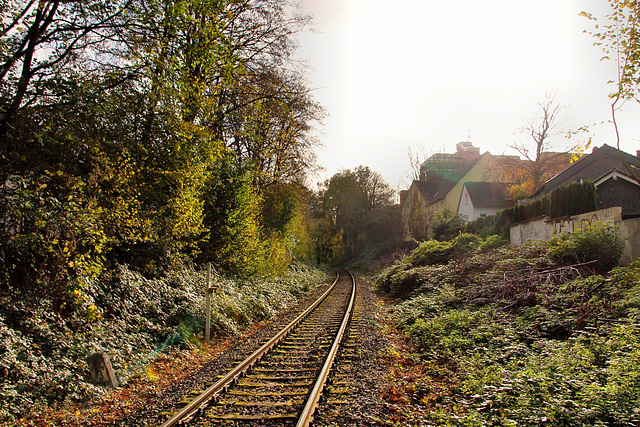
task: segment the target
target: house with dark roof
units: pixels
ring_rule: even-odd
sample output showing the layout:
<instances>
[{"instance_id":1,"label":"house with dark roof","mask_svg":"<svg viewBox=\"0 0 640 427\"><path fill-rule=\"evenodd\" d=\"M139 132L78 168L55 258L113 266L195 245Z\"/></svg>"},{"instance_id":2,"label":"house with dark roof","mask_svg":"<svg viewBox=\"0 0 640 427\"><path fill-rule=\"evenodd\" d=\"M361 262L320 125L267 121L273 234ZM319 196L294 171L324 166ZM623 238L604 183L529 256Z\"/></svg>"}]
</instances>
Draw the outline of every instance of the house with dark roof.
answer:
<instances>
[{"instance_id":1,"label":"house with dark roof","mask_svg":"<svg viewBox=\"0 0 640 427\"><path fill-rule=\"evenodd\" d=\"M507 200L505 189L507 184L496 182L464 182L460 199L457 210L468 221L472 221L480 217L493 215L506 207Z\"/></svg>"},{"instance_id":2,"label":"house with dark roof","mask_svg":"<svg viewBox=\"0 0 640 427\"><path fill-rule=\"evenodd\" d=\"M413 181L408 191L401 196L401 205L402 219L405 231L405 242L414 239L420 240L428 237L428 225L434 213L446 208L452 211L458 211L461 195L466 182L489 182L499 180L495 171L497 156L493 156L488 151L480 156L479 149L468 142L457 143L455 154L441 153L432 156L421 165L420 174L420 179Z\"/></svg>"},{"instance_id":3,"label":"house with dark roof","mask_svg":"<svg viewBox=\"0 0 640 427\"><path fill-rule=\"evenodd\" d=\"M596 185L598 210L612 207L622 207L622 218L640 217L640 185L633 175L640 176L640 158L621 151L605 144L601 147L593 149L592 153L585 155L565 170L549 180L534 193L531 199L540 199L557 187L564 186L576 181L590 180Z\"/></svg>"}]
</instances>

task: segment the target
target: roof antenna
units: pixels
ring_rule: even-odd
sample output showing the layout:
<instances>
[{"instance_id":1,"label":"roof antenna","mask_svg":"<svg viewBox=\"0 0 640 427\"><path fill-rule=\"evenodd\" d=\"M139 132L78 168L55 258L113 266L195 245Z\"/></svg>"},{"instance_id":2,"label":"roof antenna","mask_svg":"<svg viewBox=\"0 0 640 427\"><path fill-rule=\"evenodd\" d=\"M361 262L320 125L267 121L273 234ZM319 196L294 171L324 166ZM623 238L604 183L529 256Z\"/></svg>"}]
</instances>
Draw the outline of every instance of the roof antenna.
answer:
<instances>
[{"instance_id":1,"label":"roof antenna","mask_svg":"<svg viewBox=\"0 0 640 427\"><path fill-rule=\"evenodd\" d=\"M470 127L468 130L468 135L467 142L470 142Z\"/></svg>"}]
</instances>

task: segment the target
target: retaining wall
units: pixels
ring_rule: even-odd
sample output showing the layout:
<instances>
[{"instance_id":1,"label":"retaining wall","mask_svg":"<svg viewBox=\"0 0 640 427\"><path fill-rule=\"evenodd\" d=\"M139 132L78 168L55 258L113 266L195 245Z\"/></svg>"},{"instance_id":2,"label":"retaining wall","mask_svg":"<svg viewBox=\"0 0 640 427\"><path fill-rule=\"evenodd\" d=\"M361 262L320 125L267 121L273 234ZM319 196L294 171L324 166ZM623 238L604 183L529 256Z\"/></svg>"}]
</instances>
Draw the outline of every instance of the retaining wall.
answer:
<instances>
[{"instance_id":1,"label":"retaining wall","mask_svg":"<svg viewBox=\"0 0 640 427\"><path fill-rule=\"evenodd\" d=\"M608 221L618 227L620 236L625 240L626 244L625 250L620 261L621 265L627 265L632 261L640 256L640 218L622 220L622 207L612 207L578 215L552 219L548 217L542 217L523 222L510 227L510 241L514 244L523 245L528 241L540 241L549 240L553 235L565 232L573 233L589 224Z\"/></svg>"}]
</instances>

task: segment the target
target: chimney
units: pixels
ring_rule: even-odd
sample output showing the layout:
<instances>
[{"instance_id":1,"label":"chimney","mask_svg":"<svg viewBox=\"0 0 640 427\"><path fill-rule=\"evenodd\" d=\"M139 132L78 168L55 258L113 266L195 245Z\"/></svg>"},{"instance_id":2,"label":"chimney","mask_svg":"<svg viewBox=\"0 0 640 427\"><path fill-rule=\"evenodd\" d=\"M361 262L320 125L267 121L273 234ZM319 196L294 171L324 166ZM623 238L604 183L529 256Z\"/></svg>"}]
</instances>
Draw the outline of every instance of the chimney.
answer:
<instances>
[{"instance_id":1,"label":"chimney","mask_svg":"<svg viewBox=\"0 0 640 427\"><path fill-rule=\"evenodd\" d=\"M400 205L403 206L406 202L407 197L408 193L408 190L401 190L400 193Z\"/></svg>"},{"instance_id":2,"label":"chimney","mask_svg":"<svg viewBox=\"0 0 640 427\"><path fill-rule=\"evenodd\" d=\"M640 150L636 150L636 157L640 158Z\"/></svg>"},{"instance_id":3,"label":"chimney","mask_svg":"<svg viewBox=\"0 0 640 427\"><path fill-rule=\"evenodd\" d=\"M478 158L479 156L479 148L473 146L471 142L468 141L464 142L459 142L456 146L458 156L463 159L466 164Z\"/></svg>"}]
</instances>

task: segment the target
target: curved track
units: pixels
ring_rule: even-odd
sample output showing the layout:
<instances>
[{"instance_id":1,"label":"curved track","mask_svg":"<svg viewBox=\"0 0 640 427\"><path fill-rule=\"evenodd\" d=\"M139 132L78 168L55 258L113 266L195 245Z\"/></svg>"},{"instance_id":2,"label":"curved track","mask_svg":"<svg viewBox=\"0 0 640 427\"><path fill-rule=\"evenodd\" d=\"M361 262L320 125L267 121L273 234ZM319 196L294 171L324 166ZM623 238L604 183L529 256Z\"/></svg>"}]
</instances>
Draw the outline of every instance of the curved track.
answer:
<instances>
[{"instance_id":1,"label":"curved track","mask_svg":"<svg viewBox=\"0 0 640 427\"><path fill-rule=\"evenodd\" d=\"M238 364L209 388L194 398L187 397L183 400L184 406L161 426L168 427L177 425L226 426L254 424L303 427L310 424L353 311L357 283L350 272L346 271L342 277L338 272L332 286L304 312L246 359Z\"/></svg>"}]
</instances>

